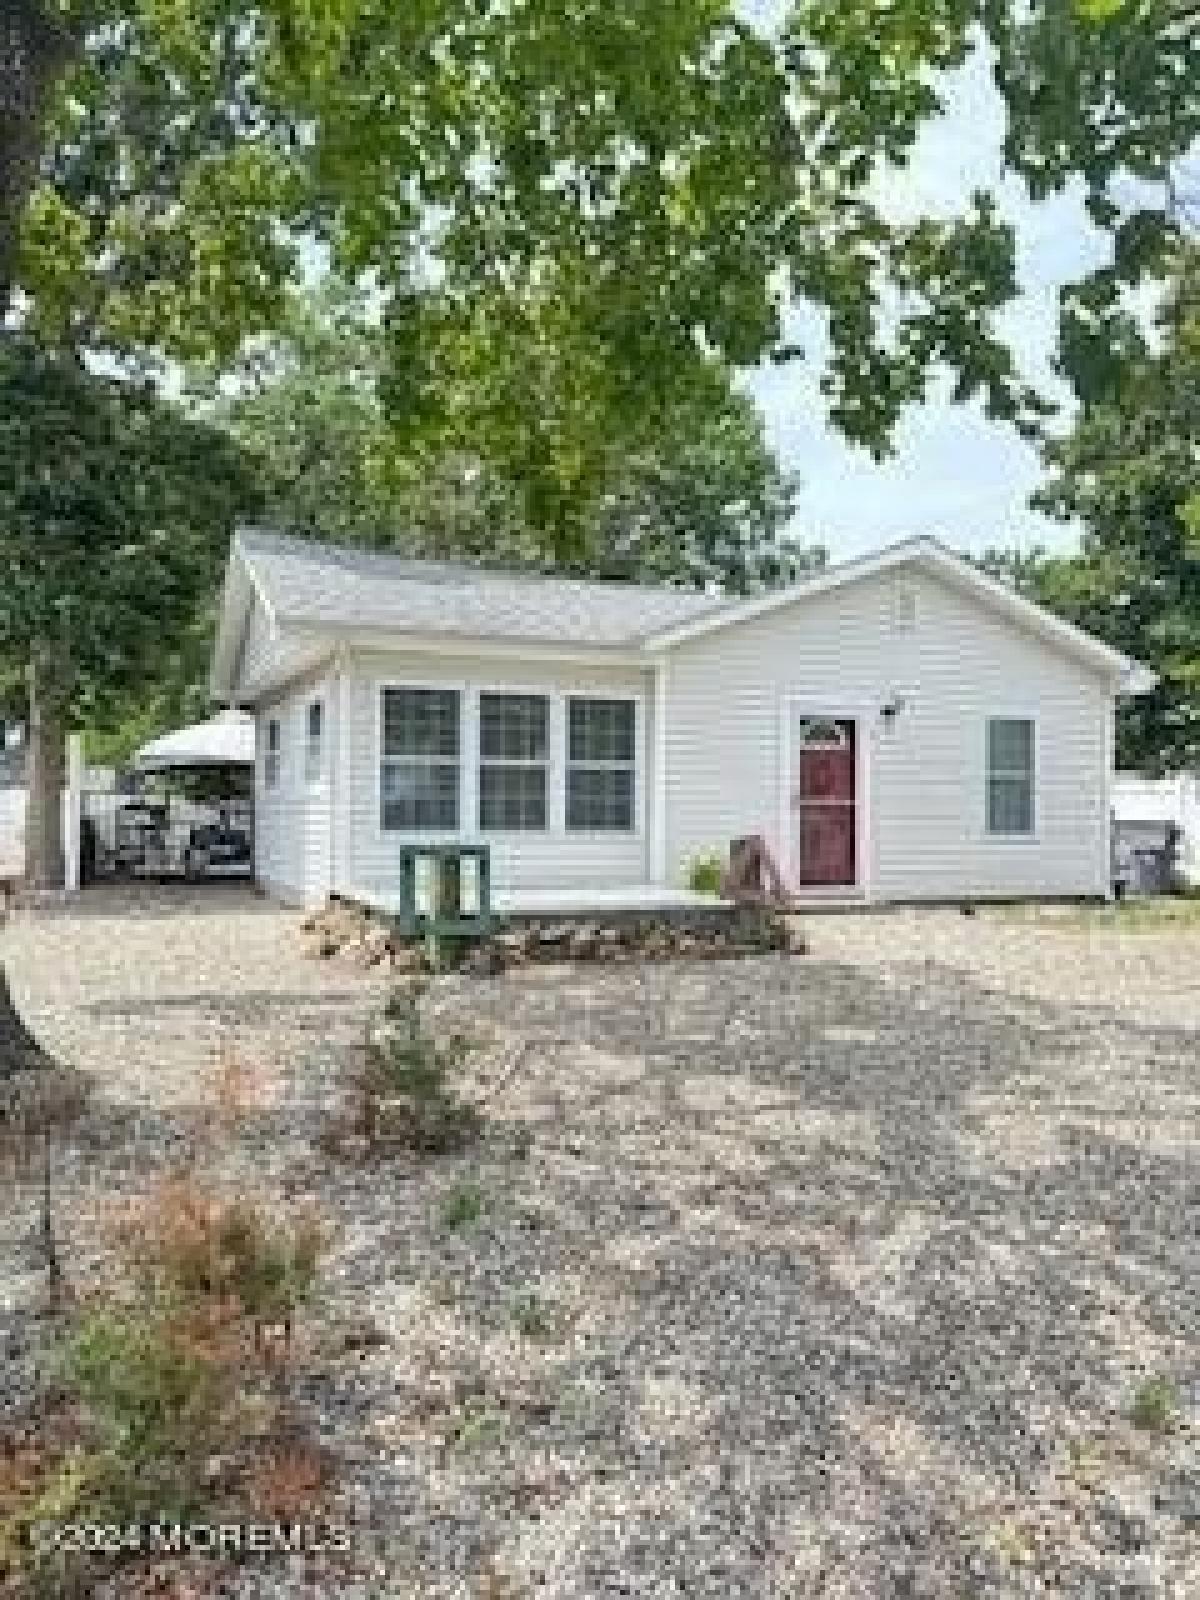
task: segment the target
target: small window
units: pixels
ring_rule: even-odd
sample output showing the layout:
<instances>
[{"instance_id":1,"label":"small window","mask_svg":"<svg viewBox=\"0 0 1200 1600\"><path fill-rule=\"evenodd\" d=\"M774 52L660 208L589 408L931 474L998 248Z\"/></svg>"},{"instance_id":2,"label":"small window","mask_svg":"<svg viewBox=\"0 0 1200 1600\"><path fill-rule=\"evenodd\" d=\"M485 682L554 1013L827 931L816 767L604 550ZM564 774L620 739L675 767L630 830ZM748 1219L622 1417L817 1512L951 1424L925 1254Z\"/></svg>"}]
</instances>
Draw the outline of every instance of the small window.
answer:
<instances>
[{"instance_id":1,"label":"small window","mask_svg":"<svg viewBox=\"0 0 1200 1600\"><path fill-rule=\"evenodd\" d=\"M995 718L989 720L987 734L987 821L989 834L1005 836L1030 836L1034 830L1034 770L1035 754L1034 723L1028 719Z\"/></svg>"},{"instance_id":2,"label":"small window","mask_svg":"<svg viewBox=\"0 0 1200 1600\"><path fill-rule=\"evenodd\" d=\"M574 831L633 831L635 810L635 706L634 701L574 698L569 701L567 799L567 827Z\"/></svg>"},{"instance_id":3,"label":"small window","mask_svg":"<svg viewBox=\"0 0 1200 1600\"><path fill-rule=\"evenodd\" d=\"M548 703L544 696L480 693L480 745L479 790L480 828L485 831L545 831L547 822Z\"/></svg>"},{"instance_id":4,"label":"small window","mask_svg":"<svg viewBox=\"0 0 1200 1600\"><path fill-rule=\"evenodd\" d=\"M318 700L310 703L307 709L306 720L305 770L307 782L311 784L319 782L323 774L323 702Z\"/></svg>"},{"instance_id":5,"label":"small window","mask_svg":"<svg viewBox=\"0 0 1200 1600\"><path fill-rule=\"evenodd\" d=\"M382 692L381 826L386 831L413 832L440 830L457 832L459 825L460 694L455 690L386 688Z\"/></svg>"},{"instance_id":6,"label":"small window","mask_svg":"<svg viewBox=\"0 0 1200 1600\"><path fill-rule=\"evenodd\" d=\"M273 790L279 787L281 763L281 725L278 718L270 718L267 725L267 742L264 763L264 780L266 788Z\"/></svg>"}]
</instances>

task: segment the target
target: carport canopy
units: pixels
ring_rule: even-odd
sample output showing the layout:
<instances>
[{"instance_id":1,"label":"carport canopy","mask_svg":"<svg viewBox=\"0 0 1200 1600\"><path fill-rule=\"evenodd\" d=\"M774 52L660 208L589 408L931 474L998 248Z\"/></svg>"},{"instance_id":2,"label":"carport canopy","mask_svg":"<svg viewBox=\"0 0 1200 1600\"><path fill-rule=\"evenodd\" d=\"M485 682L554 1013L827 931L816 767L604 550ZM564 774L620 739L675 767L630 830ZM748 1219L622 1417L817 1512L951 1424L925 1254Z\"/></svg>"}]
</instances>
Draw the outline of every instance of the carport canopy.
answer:
<instances>
[{"instance_id":1,"label":"carport canopy","mask_svg":"<svg viewBox=\"0 0 1200 1600\"><path fill-rule=\"evenodd\" d=\"M147 772L187 769L253 767L255 756L255 731L253 718L237 710L225 710L206 721L173 731L148 742L137 750L134 759L135 768Z\"/></svg>"}]
</instances>

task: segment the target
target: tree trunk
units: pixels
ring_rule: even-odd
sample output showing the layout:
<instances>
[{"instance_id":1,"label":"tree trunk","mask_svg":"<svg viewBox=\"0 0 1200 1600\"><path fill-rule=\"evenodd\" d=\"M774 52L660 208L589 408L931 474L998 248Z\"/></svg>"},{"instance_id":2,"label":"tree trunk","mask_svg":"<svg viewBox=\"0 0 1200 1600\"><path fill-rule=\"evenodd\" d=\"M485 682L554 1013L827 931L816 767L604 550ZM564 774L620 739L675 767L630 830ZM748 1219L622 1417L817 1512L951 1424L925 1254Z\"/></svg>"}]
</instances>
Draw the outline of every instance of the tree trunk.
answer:
<instances>
[{"instance_id":1,"label":"tree trunk","mask_svg":"<svg viewBox=\"0 0 1200 1600\"><path fill-rule=\"evenodd\" d=\"M65 878L62 818L62 795L65 776L65 719L60 698L53 693L50 679L44 667L31 662L28 675L29 705L25 859L27 884L36 891L63 888Z\"/></svg>"}]
</instances>

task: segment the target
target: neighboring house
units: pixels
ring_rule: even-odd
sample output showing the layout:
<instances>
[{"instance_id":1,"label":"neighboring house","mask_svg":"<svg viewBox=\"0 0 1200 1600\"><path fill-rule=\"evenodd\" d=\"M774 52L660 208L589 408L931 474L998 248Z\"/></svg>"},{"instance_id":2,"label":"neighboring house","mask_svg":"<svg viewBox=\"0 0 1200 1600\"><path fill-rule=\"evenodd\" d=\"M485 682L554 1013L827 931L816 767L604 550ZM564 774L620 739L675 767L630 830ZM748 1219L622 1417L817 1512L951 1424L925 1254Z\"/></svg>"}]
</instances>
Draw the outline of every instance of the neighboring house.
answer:
<instances>
[{"instance_id":1,"label":"neighboring house","mask_svg":"<svg viewBox=\"0 0 1200 1600\"><path fill-rule=\"evenodd\" d=\"M340 548L246 530L232 542L211 679L218 700L252 709L257 719L256 874L270 893L311 904L332 892L384 905L396 901L400 847L418 840L488 842L500 904L685 883L689 858L762 834L788 885L799 894L867 902L1109 894L1110 820L1115 700L1154 682L1144 669L923 537L763 596L741 599L625 584L513 575Z\"/></svg>"},{"instance_id":2,"label":"neighboring house","mask_svg":"<svg viewBox=\"0 0 1200 1600\"><path fill-rule=\"evenodd\" d=\"M1200 887L1200 779L1191 774L1179 774L1161 779L1149 779L1126 773L1117 773L1113 788L1114 845L1119 863L1140 853L1163 851L1166 833L1173 827L1178 830L1176 869L1187 884Z\"/></svg>"}]
</instances>

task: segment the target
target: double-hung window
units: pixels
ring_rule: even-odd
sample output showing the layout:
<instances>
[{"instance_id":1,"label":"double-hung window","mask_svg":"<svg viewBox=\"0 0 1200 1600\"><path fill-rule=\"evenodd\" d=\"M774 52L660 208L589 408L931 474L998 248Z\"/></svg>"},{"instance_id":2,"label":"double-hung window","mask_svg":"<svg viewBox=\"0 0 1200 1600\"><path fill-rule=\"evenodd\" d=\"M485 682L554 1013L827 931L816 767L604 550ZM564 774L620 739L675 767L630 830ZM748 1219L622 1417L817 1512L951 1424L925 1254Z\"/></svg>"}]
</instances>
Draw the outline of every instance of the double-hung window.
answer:
<instances>
[{"instance_id":1,"label":"double-hung window","mask_svg":"<svg viewBox=\"0 0 1200 1600\"><path fill-rule=\"evenodd\" d=\"M319 783L323 775L324 707L320 699L309 702L306 714L305 772L306 781L309 785Z\"/></svg>"},{"instance_id":2,"label":"double-hung window","mask_svg":"<svg viewBox=\"0 0 1200 1600\"><path fill-rule=\"evenodd\" d=\"M1035 824L1035 741L1033 720L1020 718L991 718L987 726L987 826L989 834L1000 836L1032 836Z\"/></svg>"},{"instance_id":3,"label":"double-hung window","mask_svg":"<svg viewBox=\"0 0 1200 1600\"><path fill-rule=\"evenodd\" d=\"M454 689L386 688L382 690L381 807L381 827L388 832L458 831L460 779L460 693Z\"/></svg>"},{"instance_id":4,"label":"double-hung window","mask_svg":"<svg viewBox=\"0 0 1200 1600\"><path fill-rule=\"evenodd\" d=\"M268 720L267 731L266 750L264 760L264 785L269 790L278 789L280 780L282 746L281 737L281 724L278 718L273 717Z\"/></svg>"},{"instance_id":5,"label":"double-hung window","mask_svg":"<svg viewBox=\"0 0 1200 1600\"><path fill-rule=\"evenodd\" d=\"M479 822L482 831L544 831L547 827L548 702L545 696L483 692L479 696Z\"/></svg>"},{"instance_id":6,"label":"double-hung window","mask_svg":"<svg viewBox=\"0 0 1200 1600\"><path fill-rule=\"evenodd\" d=\"M567 822L568 830L632 832L635 826L635 778L636 708L633 700L572 697L568 703Z\"/></svg>"}]
</instances>

